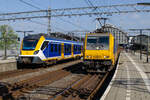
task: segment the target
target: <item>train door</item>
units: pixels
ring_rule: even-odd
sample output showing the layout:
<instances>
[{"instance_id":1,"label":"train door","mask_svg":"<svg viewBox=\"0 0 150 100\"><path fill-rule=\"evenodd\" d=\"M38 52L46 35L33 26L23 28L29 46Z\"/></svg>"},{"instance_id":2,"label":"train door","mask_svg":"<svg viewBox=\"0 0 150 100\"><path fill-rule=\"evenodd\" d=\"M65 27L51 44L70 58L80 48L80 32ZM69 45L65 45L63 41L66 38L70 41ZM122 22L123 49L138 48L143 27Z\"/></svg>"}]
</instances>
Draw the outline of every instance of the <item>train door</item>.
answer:
<instances>
[{"instance_id":1,"label":"train door","mask_svg":"<svg viewBox=\"0 0 150 100\"><path fill-rule=\"evenodd\" d=\"M53 51L55 52L53 52L54 56L53 54L54 57L58 56L58 44L56 43L53 44L54 46L53 50L54 49Z\"/></svg>"},{"instance_id":2,"label":"train door","mask_svg":"<svg viewBox=\"0 0 150 100\"><path fill-rule=\"evenodd\" d=\"M49 57L53 57L54 55L54 45L51 41L49 49L50 53L49 52Z\"/></svg>"},{"instance_id":3,"label":"train door","mask_svg":"<svg viewBox=\"0 0 150 100\"><path fill-rule=\"evenodd\" d=\"M61 44L62 43L58 44L58 56L61 56Z\"/></svg>"},{"instance_id":4,"label":"train door","mask_svg":"<svg viewBox=\"0 0 150 100\"><path fill-rule=\"evenodd\" d=\"M64 58L64 43L61 43L61 57Z\"/></svg>"},{"instance_id":5,"label":"train door","mask_svg":"<svg viewBox=\"0 0 150 100\"><path fill-rule=\"evenodd\" d=\"M50 46L49 41L44 41L44 42L41 47L41 51L43 51L44 55L47 57L49 57L50 51L49 52Z\"/></svg>"},{"instance_id":6,"label":"train door","mask_svg":"<svg viewBox=\"0 0 150 100\"><path fill-rule=\"evenodd\" d=\"M71 48L71 52L72 58L74 55L74 47L73 49L74 45L72 43Z\"/></svg>"}]
</instances>

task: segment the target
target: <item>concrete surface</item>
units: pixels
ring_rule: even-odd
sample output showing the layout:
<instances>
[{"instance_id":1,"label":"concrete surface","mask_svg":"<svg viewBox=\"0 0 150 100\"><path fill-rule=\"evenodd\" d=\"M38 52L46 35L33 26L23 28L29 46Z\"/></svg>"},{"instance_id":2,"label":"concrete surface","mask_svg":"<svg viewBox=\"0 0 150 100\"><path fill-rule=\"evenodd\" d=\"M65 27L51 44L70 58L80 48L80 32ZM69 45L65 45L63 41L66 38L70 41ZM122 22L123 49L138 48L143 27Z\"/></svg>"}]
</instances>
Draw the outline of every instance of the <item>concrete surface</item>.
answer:
<instances>
[{"instance_id":1,"label":"concrete surface","mask_svg":"<svg viewBox=\"0 0 150 100\"><path fill-rule=\"evenodd\" d=\"M14 70L18 69L17 68L16 58L14 57L9 57L5 60L4 61L1 57L0 60L0 72L9 71Z\"/></svg>"},{"instance_id":2,"label":"concrete surface","mask_svg":"<svg viewBox=\"0 0 150 100\"><path fill-rule=\"evenodd\" d=\"M123 52L122 52L120 56L119 63L119 64L116 71L114 76L112 80L104 94L100 100L150 100L150 63L146 63L146 58L147 57L143 56L143 60L140 60L139 57L139 53L134 54Z\"/></svg>"}]
</instances>

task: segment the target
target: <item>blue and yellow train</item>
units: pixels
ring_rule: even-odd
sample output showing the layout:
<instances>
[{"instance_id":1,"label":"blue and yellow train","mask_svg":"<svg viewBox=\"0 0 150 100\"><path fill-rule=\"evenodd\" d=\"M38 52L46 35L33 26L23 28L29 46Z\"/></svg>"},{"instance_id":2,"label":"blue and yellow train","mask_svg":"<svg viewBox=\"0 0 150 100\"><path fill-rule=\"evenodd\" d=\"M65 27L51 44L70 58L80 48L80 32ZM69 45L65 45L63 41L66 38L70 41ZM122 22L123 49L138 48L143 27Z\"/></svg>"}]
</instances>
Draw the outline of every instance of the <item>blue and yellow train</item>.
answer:
<instances>
[{"instance_id":1,"label":"blue and yellow train","mask_svg":"<svg viewBox=\"0 0 150 100\"><path fill-rule=\"evenodd\" d=\"M84 45L80 42L73 41L60 39L57 38L53 38L45 34L39 34L35 35L31 35L24 37L23 41L22 41L20 50L20 54L18 58L18 63L19 65L32 64L49 64L56 63L58 61L67 59L76 58L80 58L82 55L82 47Z\"/></svg>"}]
</instances>

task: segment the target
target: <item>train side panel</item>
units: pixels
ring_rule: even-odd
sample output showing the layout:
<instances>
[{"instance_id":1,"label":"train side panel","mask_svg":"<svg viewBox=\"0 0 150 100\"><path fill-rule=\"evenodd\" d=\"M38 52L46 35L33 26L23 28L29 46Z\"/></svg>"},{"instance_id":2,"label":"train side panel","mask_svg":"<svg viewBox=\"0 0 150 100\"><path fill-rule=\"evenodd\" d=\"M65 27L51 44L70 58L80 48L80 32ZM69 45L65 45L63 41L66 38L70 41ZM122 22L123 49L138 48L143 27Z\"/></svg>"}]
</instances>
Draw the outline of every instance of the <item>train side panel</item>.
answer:
<instances>
[{"instance_id":1,"label":"train side panel","mask_svg":"<svg viewBox=\"0 0 150 100\"><path fill-rule=\"evenodd\" d=\"M46 38L43 36L32 37L28 36L27 38L26 36L21 44L21 52L18 58L18 63L21 64L47 64L56 63L58 61L72 58L76 58L77 56L81 57L81 48L82 44L74 41L62 40L50 38ZM77 50L75 52L74 48L74 44L75 45L77 46Z\"/></svg>"}]
</instances>

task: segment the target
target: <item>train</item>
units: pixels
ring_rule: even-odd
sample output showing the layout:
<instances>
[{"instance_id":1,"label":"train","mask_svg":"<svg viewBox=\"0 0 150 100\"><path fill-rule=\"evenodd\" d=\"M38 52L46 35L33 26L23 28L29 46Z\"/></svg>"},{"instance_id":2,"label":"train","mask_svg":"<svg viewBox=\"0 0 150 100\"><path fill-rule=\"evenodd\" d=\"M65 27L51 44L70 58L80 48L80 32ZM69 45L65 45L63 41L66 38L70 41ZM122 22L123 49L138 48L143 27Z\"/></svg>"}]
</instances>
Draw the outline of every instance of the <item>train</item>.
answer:
<instances>
[{"instance_id":1,"label":"train","mask_svg":"<svg viewBox=\"0 0 150 100\"><path fill-rule=\"evenodd\" d=\"M75 58L79 58L83 56L82 47L83 49L83 43L81 42L74 41L68 40L57 38L55 38L45 34L37 34L35 35L31 35L24 37L22 42L21 45L20 50L20 54L18 58L17 63L18 66L25 65L37 64L44 65L53 64L57 62L58 61L69 59Z\"/></svg>"},{"instance_id":2,"label":"train","mask_svg":"<svg viewBox=\"0 0 150 100\"><path fill-rule=\"evenodd\" d=\"M110 66L114 66L116 64L120 51L119 46L117 41L113 35L112 33L104 32L95 33L97 32L93 33L87 33L85 37L84 45L83 58L83 62L84 64L83 69L86 69L88 71L97 71L95 72L100 71L106 72L110 70L111 70L112 67Z\"/></svg>"}]
</instances>

